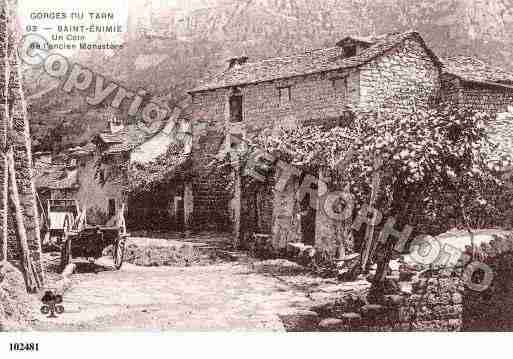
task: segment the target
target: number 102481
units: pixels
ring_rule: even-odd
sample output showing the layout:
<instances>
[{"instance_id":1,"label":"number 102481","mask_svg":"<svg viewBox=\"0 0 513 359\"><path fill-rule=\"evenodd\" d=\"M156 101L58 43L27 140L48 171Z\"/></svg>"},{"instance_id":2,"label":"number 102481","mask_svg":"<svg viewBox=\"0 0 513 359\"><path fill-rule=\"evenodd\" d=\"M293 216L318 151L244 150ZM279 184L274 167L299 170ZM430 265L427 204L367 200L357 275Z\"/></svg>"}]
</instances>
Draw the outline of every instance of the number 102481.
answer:
<instances>
[{"instance_id":1,"label":"number 102481","mask_svg":"<svg viewBox=\"0 0 513 359\"><path fill-rule=\"evenodd\" d=\"M39 351L39 343L10 343L10 351Z\"/></svg>"}]
</instances>

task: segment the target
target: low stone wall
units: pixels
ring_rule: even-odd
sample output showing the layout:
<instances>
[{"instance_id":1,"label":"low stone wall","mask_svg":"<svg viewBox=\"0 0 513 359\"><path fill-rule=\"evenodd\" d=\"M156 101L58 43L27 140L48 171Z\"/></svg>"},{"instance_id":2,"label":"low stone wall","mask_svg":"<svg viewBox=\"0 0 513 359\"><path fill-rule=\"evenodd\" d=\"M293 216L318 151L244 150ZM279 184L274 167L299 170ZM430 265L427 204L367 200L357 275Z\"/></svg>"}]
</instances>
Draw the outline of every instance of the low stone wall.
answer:
<instances>
[{"instance_id":1,"label":"low stone wall","mask_svg":"<svg viewBox=\"0 0 513 359\"><path fill-rule=\"evenodd\" d=\"M223 250L221 244L212 244L152 238L131 238L127 240L124 261L139 266L169 266L184 267L192 265L202 265L213 264L222 261L230 261L234 259ZM103 254L106 256L112 256L112 246L105 249Z\"/></svg>"},{"instance_id":2,"label":"low stone wall","mask_svg":"<svg viewBox=\"0 0 513 359\"><path fill-rule=\"evenodd\" d=\"M322 331L460 331L462 325L463 297L462 293L464 289L458 274L450 270L426 271L411 281L397 281L387 278L385 291L392 294L386 294L378 300L373 300L369 293L356 297L352 294L330 305L311 309L318 313L320 318L318 329Z\"/></svg>"}]
</instances>

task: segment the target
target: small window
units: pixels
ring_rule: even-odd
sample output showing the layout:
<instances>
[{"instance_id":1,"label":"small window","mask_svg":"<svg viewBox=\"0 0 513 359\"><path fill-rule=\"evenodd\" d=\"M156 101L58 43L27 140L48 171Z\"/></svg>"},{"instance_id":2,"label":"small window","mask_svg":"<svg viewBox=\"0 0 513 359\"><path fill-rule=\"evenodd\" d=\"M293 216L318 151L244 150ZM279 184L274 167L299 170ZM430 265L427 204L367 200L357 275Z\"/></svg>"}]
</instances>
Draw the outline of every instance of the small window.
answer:
<instances>
[{"instance_id":1,"label":"small window","mask_svg":"<svg viewBox=\"0 0 513 359\"><path fill-rule=\"evenodd\" d=\"M99 182L102 183L106 182L105 181L105 171L103 168L99 170L98 174L99 178Z\"/></svg>"},{"instance_id":2,"label":"small window","mask_svg":"<svg viewBox=\"0 0 513 359\"><path fill-rule=\"evenodd\" d=\"M279 92L279 103L280 105L284 105L290 103L291 101L291 86L286 86L288 87L282 87L278 88Z\"/></svg>"},{"instance_id":3,"label":"small window","mask_svg":"<svg viewBox=\"0 0 513 359\"><path fill-rule=\"evenodd\" d=\"M336 78L332 79L333 88L338 92L343 94L345 95L347 91L348 82L347 80L347 76L343 76L345 77Z\"/></svg>"},{"instance_id":4,"label":"small window","mask_svg":"<svg viewBox=\"0 0 513 359\"><path fill-rule=\"evenodd\" d=\"M242 105L242 96L241 94L238 94L230 96L229 102L230 108L230 122L242 122L243 120Z\"/></svg>"},{"instance_id":5,"label":"small window","mask_svg":"<svg viewBox=\"0 0 513 359\"><path fill-rule=\"evenodd\" d=\"M357 52L356 46L346 46L345 48L344 46L344 51L345 57L351 57L356 56Z\"/></svg>"},{"instance_id":6,"label":"small window","mask_svg":"<svg viewBox=\"0 0 513 359\"><path fill-rule=\"evenodd\" d=\"M108 216L109 218L114 216L116 212L116 204L115 199L109 199L108 202Z\"/></svg>"}]
</instances>

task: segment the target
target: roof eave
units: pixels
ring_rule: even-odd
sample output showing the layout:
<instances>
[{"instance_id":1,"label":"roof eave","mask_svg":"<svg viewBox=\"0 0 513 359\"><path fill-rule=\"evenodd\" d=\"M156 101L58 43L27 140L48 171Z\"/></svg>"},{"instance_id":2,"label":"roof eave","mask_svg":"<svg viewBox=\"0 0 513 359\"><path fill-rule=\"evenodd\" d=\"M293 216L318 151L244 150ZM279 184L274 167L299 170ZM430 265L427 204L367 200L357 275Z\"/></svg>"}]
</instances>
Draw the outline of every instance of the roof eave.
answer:
<instances>
[{"instance_id":1,"label":"roof eave","mask_svg":"<svg viewBox=\"0 0 513 359\"><path fill-rule=\"evenodd\" d=\"M481 81L477 80L467 79L458 75L452 74L453 75L457 77L463 83L474 84L483 86L498 87L510 90L513 90L513 85L510 85L494 82Z\"/></svg>"}]
</instances>

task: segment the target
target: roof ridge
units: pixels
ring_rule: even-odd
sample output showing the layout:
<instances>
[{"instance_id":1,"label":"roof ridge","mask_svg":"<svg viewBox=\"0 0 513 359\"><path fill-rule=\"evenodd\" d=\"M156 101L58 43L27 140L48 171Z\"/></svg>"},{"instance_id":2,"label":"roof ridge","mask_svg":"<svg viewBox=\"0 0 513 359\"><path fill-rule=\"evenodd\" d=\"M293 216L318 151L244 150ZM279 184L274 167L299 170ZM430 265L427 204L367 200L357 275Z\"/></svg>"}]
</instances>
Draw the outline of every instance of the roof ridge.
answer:
<instances>
[{"instance_id":1,"label":"roof ridge","mask_svg":"<svg viewBox=\"0 0 513 359\"><path fill-rule=\"evenodd\" d=\"M292 58L301 55L308 54L313 52L332 49L339 48L336 44L335 46L321 47L317 48L309 49L303 51L290 54L291 55L281 56L269 57L255 61L250 61L240 66L242 67L246 65L258 63L268 61L280 59ZM346 38L357 38L355 37L364 38L370 38L374 39L371 46L373 46L379 41L381 41L391 36L404 35L418 34L418 32L414 30L409 30L402 32L393 32L385 33L378 35L374 35L366 37L367 36L346 36ZM229 71L231 69L227 68L223 72Z\"/></svg>"},{"instance_id":2,"label":"roof ridge","mask_svg":"<svg viewBox=\"0 0 513 359\"><path fill-rule=\"evenodd\" d=\"M339 46L325 47L280 57L273 57L244 64L240 66L229 68L205 81L188 92L191 94L195 92L206 91L222 88L270 81L323 72L358 67L384 54L390 49L397 46L410 37L415 37L415 40L420 42L437 66L441 69L441 64L438 58L426 44L419 33L413 30L402 32L386 33L358 55L345 58L336 55L333 50L340 49L340 56L344 48ZM314 54L316 56L308 56Z\"/></svg>"},{"instance_id":3,"label":"roof ridge","mask_svg":"<svg viewBox=\"0 0 513 359\"><path fill-rule=\"evenodd\" d=\"M319 51L331 49L338 48L338 46L334 46L330 47L324 47L306 50L301 52L294 53L286 56L282 56L270 57L263 59L251 62L248 62L240 66L242 66L269 61L281 59L284 59L296 57L300 55L310 54L310 53Z\"/></svg>"},{"instance_id":4,"label":"roof ridge","mask_svg":"<svg viewBox=\"0 0 513 359\"><path fill-rule=\"evenodd\" d=\"M499 85L506 84L511 85L513 82L513 71L507 70L499 66L490 64L489 62L477 57L465 55L455 55L443 58L442 57L443 68L444 72L451 75L456 76L465 81L476 82L486 84L495 84Z\"/></svg>"}]
</instances>

